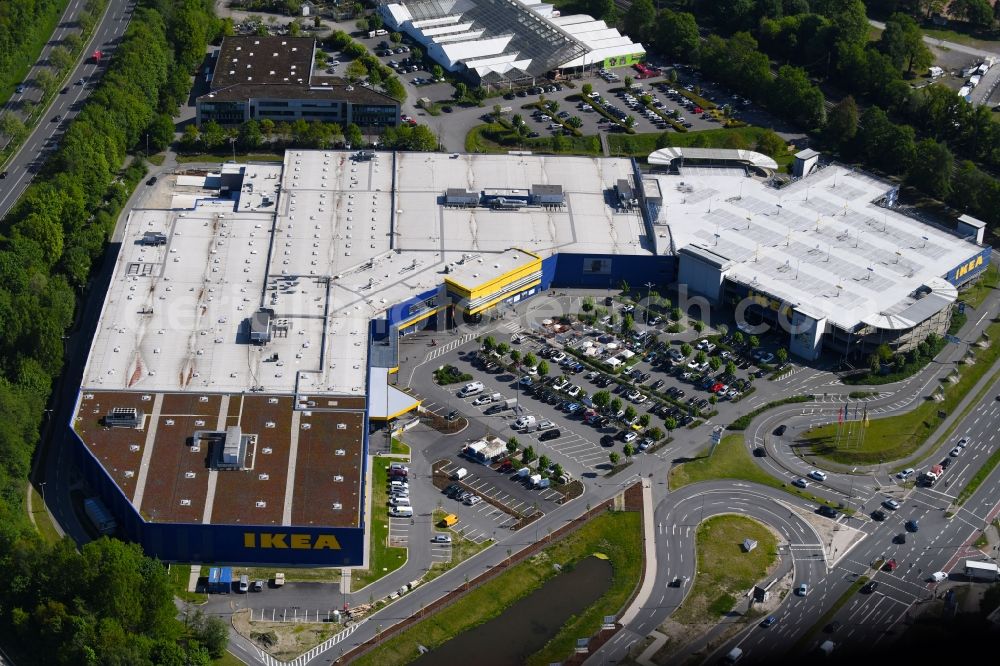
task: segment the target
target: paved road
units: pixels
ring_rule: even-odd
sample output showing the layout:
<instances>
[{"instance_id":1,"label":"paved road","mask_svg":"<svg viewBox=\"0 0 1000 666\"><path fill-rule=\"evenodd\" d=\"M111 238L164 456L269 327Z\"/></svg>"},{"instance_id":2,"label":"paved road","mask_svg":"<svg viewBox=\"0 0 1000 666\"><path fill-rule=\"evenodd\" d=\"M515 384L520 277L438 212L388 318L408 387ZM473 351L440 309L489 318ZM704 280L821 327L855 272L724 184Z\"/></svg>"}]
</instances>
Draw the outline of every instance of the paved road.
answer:
<instances>
[{"instance_id":1,"label":"paved road","mask_svg":"<svg viewBox=\"0 0 1000 666\"><path fill-rule=\"evenodd\" d=\"M0 218L6 215L20 197L57 143L64 130L81 109L98 81L107 63L94 64L89 61L89 56L96 48L112 55L117 42L124 33L135 7L135 0L110 0L104 14L89 41L82 50L83 55L69 77L69 81L74 82L84 78L85 84L70 83L67 93L56 95L51 106L17 153L2 168L8 172L7 178L0 182ZM52 38L43 50L38 62L45 62L50 52L73 28L72 23L83 4L82 0L73 0ZM36 100L41 97L41 91L34 87L29 87L23 96L15 96L12 103L16 106L24 97ZM43 65L35 64L27 79L28 84ZM63 118L58 122L51 121L57 114Z\"/></svg>"},{"instance_id":2,"label":"paved road","mask_svg":"<svg viewBox=\"0 0 1000 666\"><path fill-rule=\"evenodd\" d=\"M994 50L988 50L981 48L944 40L934 37L925 35L922 41L931 46L945 47L951 50L960 52L984 58L992 56L1000 59L1000 49ZM880 21L869 19L869 24L881 30L885 30L885 23Z\"/></svg>"}]
</instances>

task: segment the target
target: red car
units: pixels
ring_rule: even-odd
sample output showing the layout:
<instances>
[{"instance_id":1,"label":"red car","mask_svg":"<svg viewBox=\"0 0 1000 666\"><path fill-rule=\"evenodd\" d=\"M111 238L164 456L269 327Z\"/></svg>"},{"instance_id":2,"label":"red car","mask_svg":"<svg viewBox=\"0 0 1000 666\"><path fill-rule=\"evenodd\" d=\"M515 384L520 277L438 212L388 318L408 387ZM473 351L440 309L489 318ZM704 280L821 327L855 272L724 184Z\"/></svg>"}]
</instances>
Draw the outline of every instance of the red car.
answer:
<instances>
[{"instance_id":1,"label":"red car","mask_svg":"<svg viewBox=\"0 0 1000 666\"><path fill-rule=\"evenodd\" d=\"M711 386L710 391L713 393L717 393L723 388L724 384L720 382L717 382Z\"/></svg>"},{"instance_id":2,"label":"red car","mask_svg":"<svg viewBox=\"0 0 1000 666\"><path fill-rule=\"evenodd\" d=\"M693 110L694 115L695 114L701 114L704 112L702 108L698 106L695 106Z\"/></svg>"}]
</instances>

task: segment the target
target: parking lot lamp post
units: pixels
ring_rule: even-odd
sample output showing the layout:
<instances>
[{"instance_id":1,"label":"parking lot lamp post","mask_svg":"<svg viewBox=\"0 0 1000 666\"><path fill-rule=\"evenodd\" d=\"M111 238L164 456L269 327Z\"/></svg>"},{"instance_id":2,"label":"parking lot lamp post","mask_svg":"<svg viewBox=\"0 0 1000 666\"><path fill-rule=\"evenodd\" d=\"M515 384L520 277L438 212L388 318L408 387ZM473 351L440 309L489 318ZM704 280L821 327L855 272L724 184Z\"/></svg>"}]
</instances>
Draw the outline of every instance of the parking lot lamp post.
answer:
<instances>
[{"instance_id":1,"label":"parking lot lamp post","mask_svg":"<svg viewBox=\"0 0 1000 666\"><path fill-rule=\"evenodd\" d=\"M649 313L650 293L653 286L656 284L652 282L646 282L645 285L647 288L647 297L645 307L645 321L647 328L649 325Z\"/></svg>"}]
</instances>

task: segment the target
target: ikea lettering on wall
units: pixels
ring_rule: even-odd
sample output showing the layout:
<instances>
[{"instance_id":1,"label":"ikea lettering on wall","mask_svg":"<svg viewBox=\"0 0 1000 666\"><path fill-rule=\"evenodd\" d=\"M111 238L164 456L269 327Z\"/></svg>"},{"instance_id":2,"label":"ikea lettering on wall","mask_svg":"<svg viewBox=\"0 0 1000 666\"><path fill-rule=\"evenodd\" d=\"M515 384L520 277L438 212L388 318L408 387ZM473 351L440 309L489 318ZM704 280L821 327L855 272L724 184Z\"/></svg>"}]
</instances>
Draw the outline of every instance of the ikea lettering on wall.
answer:
<instances>
[{"instance_id":1,"label":"ikea lettering on wall","mask_svg":"<svg viewBox=\"0 0 1000 666\"><path fill-rule=\"evenodd\" d=\"M979 267L983 265L983 256L981 255L956 269L955 274L955 279L961 278L963 276Z\"/></svg>"},{"instance_id":2,"label":"ikea lettering on wall","mask_svg":"<svg viewBox=\"0 0 1000 666\"><path fill-rule=\"evenodd\" d=\"M244 547L249 548L274 549L323 549L340 550L341 546L334 535L318 535L314 536L306 534L270 533L254 533L246 532L244 536Z\"/></svg>"}]
</instances>

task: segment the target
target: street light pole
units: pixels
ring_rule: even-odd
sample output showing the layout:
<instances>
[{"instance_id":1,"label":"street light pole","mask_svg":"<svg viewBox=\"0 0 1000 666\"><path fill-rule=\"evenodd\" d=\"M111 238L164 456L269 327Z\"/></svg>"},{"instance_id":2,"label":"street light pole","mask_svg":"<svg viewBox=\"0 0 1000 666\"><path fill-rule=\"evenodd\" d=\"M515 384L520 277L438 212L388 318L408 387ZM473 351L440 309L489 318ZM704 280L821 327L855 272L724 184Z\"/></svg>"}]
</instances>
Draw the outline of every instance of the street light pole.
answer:
<instances>
[{"instance_id":1,"label":"street light pole","mask_svg":"<svg viewBox=\"0 0 1000 666\"><path fill-rule=\"evenodd\" d=\"M649 301L651 289L656 284L652 282L646 282L645 285L647 288L647 299L645 307L645 323L648 329L649 323L649 316L648 318L649 310Z\"/></svg>"}]
</instances>

